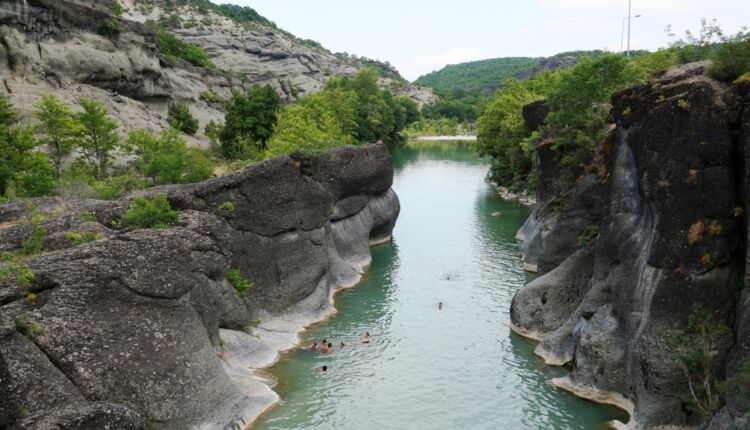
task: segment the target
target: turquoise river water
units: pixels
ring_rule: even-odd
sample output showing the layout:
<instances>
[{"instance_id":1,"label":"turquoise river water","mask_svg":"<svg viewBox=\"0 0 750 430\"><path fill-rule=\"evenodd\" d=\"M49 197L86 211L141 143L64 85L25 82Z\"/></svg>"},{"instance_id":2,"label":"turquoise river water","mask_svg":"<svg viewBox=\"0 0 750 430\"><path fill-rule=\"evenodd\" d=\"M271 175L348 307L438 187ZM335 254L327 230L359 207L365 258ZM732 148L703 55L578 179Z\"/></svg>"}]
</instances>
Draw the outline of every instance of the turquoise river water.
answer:
<instances>
[{"instance_id":1,"label":"turquoise river water","mask_svg":"<svg viewBox=\"0 0 750 430\"><path fill-rule=\"evenodd\" d=\"M391 243L373 248L373 262L359 286L336 295L337 316L309 328L303 338L303 346L324 338L347 346L330 354L301 350L288 353L270 372L276 376L282 403L261 418L254 429L336 429L369 430L396 429L600 429L608 419L628 420L622 413L563 393L546 384L547 379L563 375L565 370L546 367L533 354L534 343L511 333L509 326L509 304L515 292L529 279L523 272L514 236L530 210L500 200L485 179L489 165L475 154L470 144L451 142L414 142L394 153L395 175L394 187L403 207ZM369 345L358 341L365 330L372 335ZM331 370L325 375L319 371L324 364ZM438 302L444 302L444 309L438 310Z\"/></svg>"}]
</instances>

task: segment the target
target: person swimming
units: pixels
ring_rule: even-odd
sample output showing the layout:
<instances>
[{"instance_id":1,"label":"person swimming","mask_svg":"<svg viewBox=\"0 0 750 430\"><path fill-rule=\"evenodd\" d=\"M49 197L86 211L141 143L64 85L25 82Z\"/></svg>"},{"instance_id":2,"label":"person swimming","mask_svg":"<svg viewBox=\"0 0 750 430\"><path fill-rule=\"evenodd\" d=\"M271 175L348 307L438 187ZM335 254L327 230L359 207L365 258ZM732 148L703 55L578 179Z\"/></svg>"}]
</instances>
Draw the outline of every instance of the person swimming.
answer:
<instances>
[{"instance_id":1,"label":"person swimming","mask_svg":"<svg viewBox=\"0 0 750 430\"><path fill-rule=\"evenodd\" d=\"M318 349L318 345L317 342L313 342L309 347L308 349L314 351Z\"/></svg>"},{"instance_id":2,"label":"person swimming","mask_svg":"<svg viewBox=\"0 0 750 430\"><path fill-rule=\"evenodd\" d=\"M438 304L438 310L442 310L443 308L443 304L444 303L440 302Z\"/></svg>"},{"instance_id":3,"label":"person swimming","mask_svg":"<svg viewBox=\"0 0 750 430\"><path fill-rule=\"evenodd\" d=\"M328 366L327 365L323 365L321 369L321 373L324 374L326 374L328 370Z\"/></svg>"},{"instance_id":4,"label":"person swimming","mask_svg":"<svg viewBox=\"0 0 750 430\"><path fill-rule=\"evenodd\" d=\"M339 344L340 349L344 349L345 345L344 342L340 342L340 346Z\"/></svg>"},{"instance_id":5,"label":"person swimming","mask_svg":"<svg viewBox=\"0 0 750 430\"><path fill-rule=\"evenodd\" d=\"M323 341L319 349L320 352L326 352L327 348L327 340L325 339L323 339Z\"/></svg>"},{"instance_id":6,"label":"person swimming","mask_svg":"<svg viewBox=\"0 0 750 430\"><path fill-rule=\"evenodd\" d=\"M331 342L330 341L327 345L326 351L325 352L329 353L333 352L333 346Z\"/></svg>"},{"instance_id":7,"label":"person swimming","mask_svg":"<svg viewBox=\"0 0 750 430\"><path fill-rule=\"evenodd\" d=\"M362 338L362 343L367 344L370 342L369 338L370 336L369 332L365 332Z\"/></svg>"}]
</instances>

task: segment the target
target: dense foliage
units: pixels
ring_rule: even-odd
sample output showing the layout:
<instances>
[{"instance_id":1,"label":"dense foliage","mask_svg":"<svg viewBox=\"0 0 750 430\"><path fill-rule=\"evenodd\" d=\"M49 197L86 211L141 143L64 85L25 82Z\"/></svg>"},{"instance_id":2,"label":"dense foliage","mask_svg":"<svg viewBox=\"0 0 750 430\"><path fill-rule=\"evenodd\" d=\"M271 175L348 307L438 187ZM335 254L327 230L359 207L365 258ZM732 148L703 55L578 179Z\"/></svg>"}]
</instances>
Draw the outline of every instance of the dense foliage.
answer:
<instances>
[{"instance_id":1,"label":"dense foliage","mask_svg":"<svg viewBox=\"0 0 750 430\"><path fill-rule=\"evenodd\" d=\"M175 223L179 217L179 213L173 210L167 199L165 194L158 194L149 199L142 197L136 197L130 207L122 216L117 225L121 228L166 228Z\"/></svg>"},{"instance_id":2,"label":"dense foliage","mask_svg":"<svg viewBox=\"0 0 750 430\"><path fill-rule=\"evenodd\" d=\"M714 78L730 82L750 72L750 32L744 30L733 36L725 36L716 24L704 22L701 32L697 35L686 32L686 39L675 41L670 48L651 53L642 51L629 58L620 55L606 54L583 58L572 68L546 73L525 81L508 80L499 90L478 121L478 138L480 151L493 159L492 178L503 185L520 187L533 185L535 174L533 163L534 155L533 146L540 141L551 144L566 177L575 178L591 161L595 147L603 140L609 119L611 97L613 93L639 82L644 82L681 63L707 59L714 60L709 72ZM526 103L545 98L550 112L545 126L533 135L526 127L522 117L522 108Z\"/></svg>"},{"instance_id":3,"label":"dense foliage","mask_svg":"<svg viewBox=\"0 0 750 430\"><path fill-rule=\"evenodd\" d=\"M90 197L113 199L129 192L157 184L196 182L213 176L214 163L208 153L198 148L187 148L185 139L174 129L165 130L159 139L144 131L133 131L127 141L122 141L119 132L120 125L113 120L107 107L101 103L90 99L80 99L78 112L52 95L44 95L32 114L36 121L34 126L24 124L7 97L0 96L0 200L57 194L66 197ZM113 159L119 155L136 155L127 166L113 166ZM68 159L77 154L78 158L69 163Z\"/></svg>"},{"instance_id":4,"label":"dense foliage","mask_svg":"<svg viewBox=\"0 0 750 430\"><path fill-rule=\"evenodd\" d=\"M48 157L44 154L35 150L37 144L32 127L23 124L7 97L0 96L0 198L32 197L50 194L54 188L54 179L53 168Z\"/></svg>"},{"instance_id":5,"label":"dense foliage","mask_svg":"<svg viewBox=\"0 0 750 430\"><path fill-rule=\"evenodd\" d=\"M405 140L402 132L407 125L420 119L417 104L408 97L394 97L389 91L381 89L378 84L379 72L373 68L362 68L356 76L331 79L321 92L301 98L299 105L286 107L281 113L279 121L269 142L267 156L271 156L292 151L300 151L316 154L335 146L352 143L358 144L373 143L380 141L389 144L396 144Z\"/></svg>"},{"instance_id":6,"label":"dense foliage","mask_svg":"<svg viewBox=\"0 0 750 430\"><path fill-rule=\"evenodd\" d=\"M559 58L570 57L580 58L586 56L597 57L602 51L574 51L561 53L547 58L511 57L482 60L446 66L442 69L425 75L417 79L416 83L432 87L442 95L451 93L457 90L469 95L491 92L495 89L502 86L507 79L512 78L522 80L531 77L546 68L542 66L555 63Z\"/></svg>"},{"instance_id":7,"label":"dense foliage","mask_svg":"<svg viewBox=\"0 0 750 430\"><path fill-rule=\"evenodd\" d=\"M417 84L429 86L439 91L447 93L456 90L462 90L469 93L478 93L488 88L499 85L507 79L517 77L532 70L542 62L543 58L517 57L508 57L476 61L446 66L442 69L422 76L416 80Z\"/></svg>"},{"instance_id":8,"label":"dense foliage","mask_svg":"<svg viewBox=\"0 0 750 430\"><path fill-rule=\"evenodd\" d=\"M506 81L504 88L498 92L494 100L487 106L483 115L479 118L477 131L480 154L492 157L492 170L493 180L504 185L509 185L523 180L531 172L532 164L532 156L531 134L526 127L522 114L523 106L543 97L558 80L559 74L546 72L526 81L520 81L513 79Z\"/></svg>"},{"instance_id":9,"label":"dense foliage","mask_svg":"<svg viewBox=\"0 0 750 430\"><path fill-rule=\"evenodd\" d=\"M213 164L203 151L197 148L188 148L185 141L175 129L167 129L157 138L149 132L142 130L134 131L129 134L128 145L135 155L139 156L136 162L140 172L156 184L183 183L190 183L202 181L211 177L213 170Z\"/></svg>"},{"instance_id":10,"label":"dense foliage","mask_svg":"<svg viewBox=\"0 0 750 430\"><path fill-rule=\"evenodd\" d=\"M169 64L174 65L183 60L188 62L196 66L211 69L216 68L210 60L207 52L197 45L184 42L172 33L164 30L157 30L157 45L163 60Z\"/></svg>"},{"instance_id":11,"label":"dense foliage","mask_svg":"<svg viewBox=\"0 0 750 430\"><path fill-rule=\"evenodd\" d=\"M223 156L229 159L253 159L266 149L268 141L273 133L280 108L280 98L274 89L267 85L265 86L256 86L245 92L235 91L231 100L227 103L226 108L225 124L220 133L221 149Z\"/></svg>"},{"instance_id":12,"label":"dense foliage","mask_svg":"<svg viewBox=\"0 0 750 430\"><path fill-rule=\"evenodd\" d=\"M168 107L168 121L173 128L181 131L189 135L194 135L198 130L199 126L199 122L191 113L187 104L179 102L171 102Z\"/></svg>"}]
</instances>

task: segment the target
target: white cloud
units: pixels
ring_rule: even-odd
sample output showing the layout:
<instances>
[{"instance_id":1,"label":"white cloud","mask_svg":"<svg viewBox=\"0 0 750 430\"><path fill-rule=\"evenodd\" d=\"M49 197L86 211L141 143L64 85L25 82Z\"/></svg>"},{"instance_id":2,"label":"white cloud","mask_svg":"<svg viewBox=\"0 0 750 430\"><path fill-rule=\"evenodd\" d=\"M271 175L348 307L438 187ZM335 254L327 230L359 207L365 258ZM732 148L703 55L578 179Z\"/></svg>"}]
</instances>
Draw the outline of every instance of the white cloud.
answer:
<instances>
[{"instance_id":1,"label":"white cloud","mask_svg":"<svg viewBox=\"0 0 750 430\"><path fill-rule=\"evenodd\" d=\"M396 64L397 69L409 80L413 80L424 74L440 69L446 65L482 59L487 58L487 55L481 50L477 48L463 48L457 47L443 52L432 54L417 55L407 62Z\"/></svg>"}]
</instances>

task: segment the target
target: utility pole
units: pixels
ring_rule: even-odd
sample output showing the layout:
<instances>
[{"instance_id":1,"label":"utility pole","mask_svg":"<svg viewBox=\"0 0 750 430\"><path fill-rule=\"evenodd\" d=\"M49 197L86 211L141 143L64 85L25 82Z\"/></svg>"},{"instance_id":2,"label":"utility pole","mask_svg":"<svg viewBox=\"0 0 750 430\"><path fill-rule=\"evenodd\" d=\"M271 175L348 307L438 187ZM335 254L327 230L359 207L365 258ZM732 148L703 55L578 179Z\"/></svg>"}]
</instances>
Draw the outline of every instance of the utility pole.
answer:
<instances>
[{"instance_id":1,"label":"utility pole","mask_svg":"<svg viewBox=\"0 0 750 430\"><path fill-rule=\"evenodd\" d=\"M621 48L619 52L622 54L625 52L624 49L625 28L626 19L627 21L631 18L638 18L642 16L643 15L639 14L631 17L626 17L622 18L621 25Z\"/></svg>"},{"instance_id":2,"label":"utility pole","mask_svg":"<svg viewBox=\"0 0 750 430\"><path fill-rule=\"evenodd\" d=\"M629 57L630 55L630 48L631 28L632 8L632 0L627 0L629 1L628 14L628 34L627 51L626 56Z\"/></svg>"}]
</instances>

